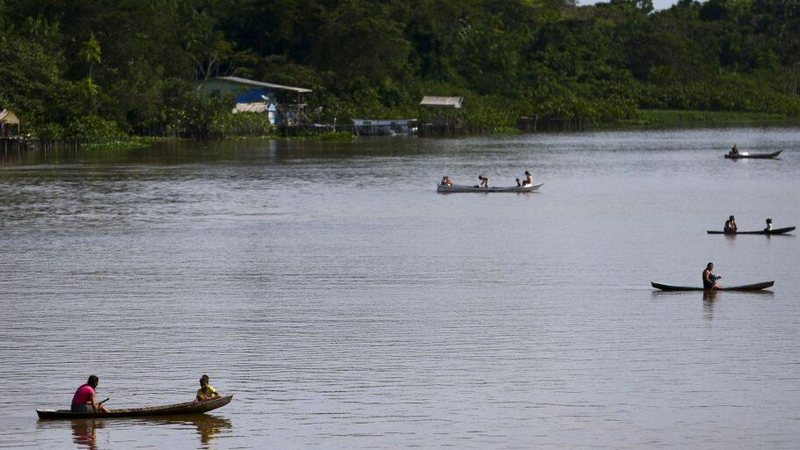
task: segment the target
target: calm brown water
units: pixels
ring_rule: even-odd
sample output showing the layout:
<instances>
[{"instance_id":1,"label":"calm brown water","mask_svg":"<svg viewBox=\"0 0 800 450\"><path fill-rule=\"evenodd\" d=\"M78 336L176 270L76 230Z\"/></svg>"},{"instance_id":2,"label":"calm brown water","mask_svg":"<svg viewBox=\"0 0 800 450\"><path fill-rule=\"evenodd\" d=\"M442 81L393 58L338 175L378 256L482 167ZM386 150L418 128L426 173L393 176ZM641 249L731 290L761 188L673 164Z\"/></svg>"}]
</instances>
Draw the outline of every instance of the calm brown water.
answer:
<instances>
[{"instance_id":1,"label":"calm brown water","mask_svg":"<svg viewBox=\"0 0 800 450\"><path fill-rule=\"evenodd\" d=\"M341 144L252 142L201 144L108 154L7 155L0 168L0 372L0 448L432 448L749 448L792 449L800 447L800 241L797 236L707 236L734 213L741 229L760 229L768 216L777 227L800 225L800 129L736 129L548 135L456 140L380 139ZM200 374L208 373L215 388L237 396L230 405L205 416L152 419L40 422L34 409L68 407L73 391L92 372L101 377L98 395L114 408L173 403L192 399ZM652 291L649 281L697 285L707 261L714 261L726 284L776 280L772 293L666 294ZM474 185L478 173L488 173L494 185L508 185L528 167L544 186L537 194L436 195L435 184L444 175ZM727 161L721 155L735 142L742 151L786 150L780 160Z\"/></svg>"}]
</instances>

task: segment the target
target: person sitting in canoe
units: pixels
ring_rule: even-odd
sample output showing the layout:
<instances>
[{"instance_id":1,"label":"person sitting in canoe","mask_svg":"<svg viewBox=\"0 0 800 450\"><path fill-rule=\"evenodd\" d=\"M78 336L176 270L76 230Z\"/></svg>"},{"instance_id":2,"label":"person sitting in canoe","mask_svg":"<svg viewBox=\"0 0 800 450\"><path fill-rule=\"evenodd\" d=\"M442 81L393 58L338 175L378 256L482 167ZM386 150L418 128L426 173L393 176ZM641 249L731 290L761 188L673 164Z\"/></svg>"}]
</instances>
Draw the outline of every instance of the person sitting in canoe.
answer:
<instances>
[{"instance_id":1,"label":"person sitting in canoe","mask_svg":"<svg viewBox=\"0 0 800 450\"><path fill-rule=\"evenodd\" d=\"M440 184L443 186L452 186L453 183L449 176L444 176Z\"/></svg>"},{"instance_id":2,"label":"person sitting in canoe","mask_svg":"<svg viewBox=\"0 0 800 450\"><path fill-rule=\"evenodd\" d=\"M533 179L531 174L527 169L525 172L525 178L521 183L519 178L516 179L517 185L519 187L525 187L533 185Z\"/></svg>"},{"instance_id":3,"label":"person sitting in canoe","mask_svg":"<svg viewBox=\"0 0 800 450\"><path fill-rule=\"evenodd\" d=\"M480 179L480 183L479 187L487 188L489 187L488 184L489 178L486 176L482 174L478 176L479 181Z\"/></svg>"},{"instance_id":4,"label":"person sitting in canoe","mask_svg":"<svg viewBox=\"0 0 800 450\"><path fill-rule=\"evenodd\" d=\"M736 233L738 228L737 227L734 216L732 215L731 215L724 225L724 233Z\"/></svg>"},{"instance_id":5,"label":"person sitting in canoe","mask_svg":"<svg viewBox=\"0 0 800 450\"><path fill-rule=\"evenodd\" d=\"M772 229L772 220L771 218L767 218L766 221L766 226L764 230L765 231L771 231Z\"/></svg>"},{"instance_id":6,"label":"person sitting in canoe","mask_svg":"<svg viewBox=\"0 0 800 450\"><path fill-rule=\"evenodd\" d=\"M107 408L100 403L97 402L95 396L95 391L99 382L99 378L95 375L90 375L86 384L81 385L76 391L73 397L71 405L71 412L99 412L104 413L108 412Z\"/></svg>"},{"instance_id":7,"label":"person sitting in canoe","mask_svg":"<svg viewBox=\"0 0 800 450\"><path fill-rule=\"evenodd\" d=\"M717 289L721 287L716 281L722 277L713 273L714 264L710 261L702 274L703 285L704 289Z\"/></svg>"},{"instance_id":8,"label":"person sitting in canoe","mask_svg":"<svg viewBox=\"0 0 800 450\"><path fill-rule=\"evenodd\" d=\"M728 154L734 156L739 154L739 152L738 148L736 144L735 143Z\"/></svg>"},{"instance_id":9,"label":"person sitting in canoe","mask_svg":"<svg viewBox=\"0 0 800 450\"><path fill-rule=\"evenodd\" d=\"M220 395L209 383L209 379L208 375L204 374L200 380L200 384L201 388L197 390L196 401L200 402L209 400L220 397Z\"/></svg>"}]
</instances>

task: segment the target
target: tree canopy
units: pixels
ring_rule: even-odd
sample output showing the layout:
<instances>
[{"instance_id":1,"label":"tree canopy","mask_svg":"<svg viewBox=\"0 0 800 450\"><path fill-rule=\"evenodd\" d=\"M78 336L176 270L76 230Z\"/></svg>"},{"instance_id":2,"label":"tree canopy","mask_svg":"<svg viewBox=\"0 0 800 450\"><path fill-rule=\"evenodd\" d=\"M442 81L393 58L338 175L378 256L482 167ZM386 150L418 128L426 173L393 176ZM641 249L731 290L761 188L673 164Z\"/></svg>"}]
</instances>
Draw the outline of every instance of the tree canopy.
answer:
<instances>
[{"instance_id":1,"label":"tree canopy","mask_svg":"<svg viewBox=\"0 0 800 450\"><path fill-rule=\"evenodd\" d=\"M0 0L0 107L14 109L32 128L65 127L91 116L107 121L132 134L195 134L210 127L214 112L231 111L225 100L196 96L196 85L211 77L233 75L314 89L313 107L323 106L321 119L362 116L388 118L415 115L421 95L457 95L467 97L467 119L479 124L510 125L518 115L611 121L634 117L640 109L669 109L765 112L794 116L800 111L800 3L774 0L683 0L667 10L654 11L651 0L617 0L581 7L568 0L196 0Z\"/></svg>"}]
</instances>

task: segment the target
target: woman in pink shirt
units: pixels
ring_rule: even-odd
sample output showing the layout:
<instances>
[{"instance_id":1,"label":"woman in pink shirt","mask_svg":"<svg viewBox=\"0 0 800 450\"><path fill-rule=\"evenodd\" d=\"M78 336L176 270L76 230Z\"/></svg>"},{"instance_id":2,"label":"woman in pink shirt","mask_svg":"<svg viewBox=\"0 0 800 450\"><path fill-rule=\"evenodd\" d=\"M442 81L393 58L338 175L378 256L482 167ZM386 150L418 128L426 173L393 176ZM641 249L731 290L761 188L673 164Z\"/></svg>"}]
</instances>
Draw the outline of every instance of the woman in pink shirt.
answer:
<instances>
[{"instance_id":1,"label":"woman in pink shirt","mask_svg":"<svg viewBox=\"0 0 800 450\"><path fill-rule=\"evenodd\" d=\"M101 404L96 401L95 396L95 390L99 382L99 378L95 375L90 375L86 384L80 386L76 391L73 397L71 407L71 412L108 412L108 410Z\"/></svg>"}]
</instances>

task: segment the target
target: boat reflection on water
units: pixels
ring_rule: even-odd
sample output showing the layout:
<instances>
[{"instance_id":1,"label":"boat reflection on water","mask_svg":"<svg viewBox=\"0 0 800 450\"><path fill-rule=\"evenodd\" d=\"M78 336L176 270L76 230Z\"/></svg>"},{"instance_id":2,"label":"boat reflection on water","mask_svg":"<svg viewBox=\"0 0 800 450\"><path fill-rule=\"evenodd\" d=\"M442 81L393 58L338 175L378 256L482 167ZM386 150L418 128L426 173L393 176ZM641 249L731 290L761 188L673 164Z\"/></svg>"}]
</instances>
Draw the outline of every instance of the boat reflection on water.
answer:
<instances>
[{"instance_id":1,"label":"boat reflection on water","mask_svg":"<svg viewBox=\"0 0 800 450\"><path fill-rule=\"evenodd\" d=\"M209 414L196 414L192 415L182 415L140 418L135 419L136 422L145 425L166 426L171 428L180 429L188 428L193 426L199 435L201 444L209 444L212 439L218 434L223 431L227 431L232 428L232 424L229 419Z\"/></svg>"},{"instance_id":2,"label":"boat reflection on water","mask_svg":"<svg viewBox=\"0 0 800 450\"><path fill-rule=\"evenodd\" d=\"M66 431L64 427L68 422L71 426L72 437L75 447L81 449L96 450L98 446L97 432L101 429L106 437L100 441L106 442L116 432L129 432L131 428L139 429L143 428L164 427L174 430L194 430L199 437L200 443L198 447L207 447L218 434L229 432L232 428L232 422L226 418L209 414L196 414L190 415L161 416L136 418L94 419L78 419L67 421L37 421L37 427L41 430L59 430Z\"/></svg>"},{"instance_id":3,"label":"boat reflection on water","mask_svg":"<svg viewBox=\"0 0 800 450\"><path fill-rule=\"evenodd\" d=\"M703 292L703 300L707 302L713 302L720 291L714 290L706 290L704 291Z\"/></svg>"},{"instance_id":4,"label":"boat reflection on water","mask_svg":"<svg viewBox=\"0 0 800 450\"><path fill-rule=\"evenodd\" d=\"M78 447L93 450L97 449L96 441L97 441L96 433L97 429L102 429L105 427L104 420L89 419L87 420L75 420L71 421L73 441Z\"/></svg>"},{"instance_id":5,"label":"boat reflection on water","mask_svg":"<svg viewBox=\"0 0 800 450\"><path fill-rule=\"evenodd\" d=\"M703 292L703 309L707 320L713 320L713 310L714 302L717 296L720 291L714 290L707 290Z\"/></svg>"},{"instance_id":6,"label":"boat reflection on water","mask_svg":"<svg viewBox=\"0 0 800 450\"><path fill-rule=\"evenodd\" d=\"M686 296L695 296L698 292L702 292L703 310L706 319L713 320L714 303L719 299L765 298L773 298L774 292L770 290L746 291L724 291L714 290L692 291L657 291L651 291L652 299L665 299L686 298Z\"/></svg>"}]
</instances>

